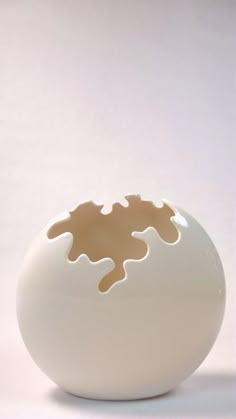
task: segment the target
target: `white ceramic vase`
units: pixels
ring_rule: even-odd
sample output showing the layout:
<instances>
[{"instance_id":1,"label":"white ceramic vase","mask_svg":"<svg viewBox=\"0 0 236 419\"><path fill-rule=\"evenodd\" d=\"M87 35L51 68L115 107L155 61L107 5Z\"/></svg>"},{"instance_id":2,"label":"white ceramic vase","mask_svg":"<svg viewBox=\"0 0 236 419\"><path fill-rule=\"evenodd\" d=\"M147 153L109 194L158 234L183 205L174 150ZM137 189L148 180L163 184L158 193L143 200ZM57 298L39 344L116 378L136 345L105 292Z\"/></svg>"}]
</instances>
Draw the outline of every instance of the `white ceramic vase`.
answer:
<instances>
[{"instance_id":1,"label":"white ceramic vase","mask_svg":"<svg viewBox=\"0 0 236 419\"><path fill-rule=\"evenodd\" d=\"M144 201L137 195L126 196L127 206L116 203L108 215L101 212L102 207L90 202L81 204L74 210L55 219L38 235L28 252L21 271L17 291L17 315L22 336L28 350L38 366L56 383L67 392L83 397L101 399L129 399L144 398L162 394L170 390L192 373L202 362L210 350L218 334L223 318L225 303L225 282L221 262L211 239L195 219L183 210L166 201L161 208L151 202Z\"/></svg>"}]
</instances>

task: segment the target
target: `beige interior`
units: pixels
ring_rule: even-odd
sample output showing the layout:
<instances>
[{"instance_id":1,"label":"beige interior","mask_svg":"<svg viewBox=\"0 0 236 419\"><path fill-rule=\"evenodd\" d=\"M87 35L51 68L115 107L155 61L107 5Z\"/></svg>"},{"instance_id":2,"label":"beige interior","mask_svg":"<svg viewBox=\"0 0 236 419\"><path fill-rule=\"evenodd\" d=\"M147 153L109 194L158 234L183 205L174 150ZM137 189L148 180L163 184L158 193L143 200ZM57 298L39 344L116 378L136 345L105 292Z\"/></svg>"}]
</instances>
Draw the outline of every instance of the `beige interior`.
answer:
<instances>
[{"instance_id":1,"label":"beige interior","mask_svg":"<svg viewBox=\"0 0 236 419\"><path fill-rule=\"evenodd\" d=\"M73 243L68 256L70 261L74 261L82 254L86 254L91 261L95 262L107 257L111 258L115 264L115 268L102 279L99 284L99 290L103 292L107 291L115 282L121 280L125 277L125 273L123 265L124 261L128 259L140 259L144 257L147 251L147 244L143 241L132 237L131 233L135 231L143 231L150 226L154 227L165 242L174 243L178 238L178 231L170 219L175 213L169 206L165 204L160 208L155 207L153 203L149 201L142 201L140 197L135 195L131 195L126 197L129 204L127 208L118 203L114 204L111 214L101 214L102 207L90 202L82 204L70 213L70 218L66 220L58 222L51 227L48 233L48 237L52 239L66 232L71 232L73 235Z\"/></svg>"}]
</instances>

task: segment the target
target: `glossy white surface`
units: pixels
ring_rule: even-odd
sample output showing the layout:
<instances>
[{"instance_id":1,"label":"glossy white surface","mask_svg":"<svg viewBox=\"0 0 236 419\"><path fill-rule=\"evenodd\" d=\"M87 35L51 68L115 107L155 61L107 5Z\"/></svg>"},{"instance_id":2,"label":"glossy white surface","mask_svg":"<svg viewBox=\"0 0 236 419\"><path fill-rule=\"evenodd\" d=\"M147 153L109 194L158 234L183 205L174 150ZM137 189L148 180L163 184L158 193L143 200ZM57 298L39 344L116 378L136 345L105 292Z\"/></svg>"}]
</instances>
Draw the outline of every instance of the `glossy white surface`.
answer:
<instances>
[{"instance_id":1,"label":"glossy white surface","mask_svg":"<svg viewBox=\"0 0 236 419\"><path fill-rule=\"evenodd\" d=\"M113 261L107 258L93 264L86 255L82 255L74 262L70 262L67 257L72 237L69 232L50 241L47 236L48 226L41 232L32 245L24 264L18 285L17 296L17 314L22 335L28 349L38 366L54 381L66 391L84 397L103 399L128 399L149 397L164 393L176 386L199 366L210 350L217 336L223 317L225 301L225 281L221 263L212 241L198 223L182 209L176 209L172 206L176 213L173 222L181 233L178 241L172 245L163 242L155 229L151 227L140 233L134 232L133 235L148 243L149 253L139 261L129 260L125 261L126 280L115 283L105 294L98 291L98 283L105 273L113 269Z\"/></svg>"}]
</instances>

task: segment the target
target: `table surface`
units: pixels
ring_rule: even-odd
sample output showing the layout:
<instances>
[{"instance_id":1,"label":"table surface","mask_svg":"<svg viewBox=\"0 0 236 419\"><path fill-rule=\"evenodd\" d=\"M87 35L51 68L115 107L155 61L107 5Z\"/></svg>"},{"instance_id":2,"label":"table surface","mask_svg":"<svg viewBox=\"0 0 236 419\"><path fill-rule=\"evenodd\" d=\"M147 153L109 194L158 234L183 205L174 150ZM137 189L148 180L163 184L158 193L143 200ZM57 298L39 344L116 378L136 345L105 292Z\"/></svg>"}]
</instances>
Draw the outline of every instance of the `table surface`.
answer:
<instances>
[{"instance_id":1,"label":"table surface","mask_svg":"<svg viewBox=\"0 0 236 419\"><path fill-rule=\"evenodd\" d=\"M123 2L115 0L49 0L33 1L1 0L0 5L0 164L1 169L0 244L1 253L0 280L0 419L60 418L137 417L178 417L183 418L236 417L236 372L235 199L235 103L234 73L235 3L229 0L190 1L152 0L128 0ZM35 234L56 214L74 207L77 202L92 198L107 205L127 192L140 192L146 198L167 198L181 205L202 223L214 241L223 261L227 284L227 302L224 322L219 337L211 352L198 371L175 390L165 396L142 401L120 402L89 401L65 394L46 378L34 364L25 349L18 331L15 312L15 292L18 272L25 252Z\"/></svg>"}]
</instances>

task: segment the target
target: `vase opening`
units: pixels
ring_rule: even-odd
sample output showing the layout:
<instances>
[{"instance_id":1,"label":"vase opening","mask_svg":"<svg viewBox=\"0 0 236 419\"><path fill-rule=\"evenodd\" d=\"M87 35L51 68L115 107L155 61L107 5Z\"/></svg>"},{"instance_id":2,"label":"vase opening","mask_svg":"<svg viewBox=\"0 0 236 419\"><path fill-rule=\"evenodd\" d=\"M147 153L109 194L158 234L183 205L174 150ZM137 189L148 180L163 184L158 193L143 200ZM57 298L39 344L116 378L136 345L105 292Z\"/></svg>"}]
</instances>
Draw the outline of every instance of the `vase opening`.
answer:
<instances>
[{"instance_id":1,"label":"vase opening","mask_svg":"<svg viewBox=\"0 0 236 419\"><path fill-rule=\"evenodd\" d=\"M73 238L73 242L68 254L68 259L73 262L82 254L86 254L92 262L96 262L107 257L112 259L115 265L113 270L103 277L99 284L99 291L104 292L109 290L113 284L125 278L124 262L128 259L140 260L145 256L148 250L147 244L142 240L132 236L132 232L141 232L145 230L149 227L154 227L157 231L163 241L167 243L175 243L179 237L179 233L171 219L175 214L174 210L164 203L162 207L156 207L153 202L142 200L139 195L129 195L125 197L128 202L128 206L126 207L117 202L113 204L112 211L106 215L101 212L103 205L97 205L91 201L83 203L74 210L70 212L70 218L57 222L48 230L48 238L52 239L59 236L64 233L68 232L72 234Z\"/></svg>"}]
</instances>

